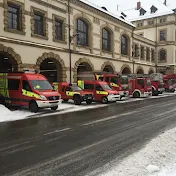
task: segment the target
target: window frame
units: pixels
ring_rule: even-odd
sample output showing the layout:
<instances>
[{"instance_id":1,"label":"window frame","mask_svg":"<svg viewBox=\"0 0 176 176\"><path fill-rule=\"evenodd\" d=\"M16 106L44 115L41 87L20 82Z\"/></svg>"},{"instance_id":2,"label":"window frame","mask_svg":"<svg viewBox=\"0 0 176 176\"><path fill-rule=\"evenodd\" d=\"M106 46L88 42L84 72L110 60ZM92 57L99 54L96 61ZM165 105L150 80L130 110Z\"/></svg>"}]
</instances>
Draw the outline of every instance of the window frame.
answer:
<instances>
[{"instance_id":1,"label":"window frame","mask_svg":"<svg viewBox=\"0 0 176 176\"><path fill-rule=\"evenodd\" d=\"M102 50L105 51L111 51L111 34L110 30L106 28L102 28ZM104 42L106 42L107 47L105 47ZM105 33L106 31L107 37L103 34L105 34L104 31Z\"/></svg>"},{"instance_id":2,"label":"window frame","mask_svg":"<svg viewBox=\"0 0 176 176\"><path fill-rule=\"evenodd\" d=\"M166 62L167 61L167 50L166 49L161 49L159 50L159 62ZM163 54L165 54L165 56ZM164 57L162 58L162 57ZM162 52L162 53L161 53ZM164 59L163 59L164 58Z\"/></svg>"},{"instance_id":3,"label":"window frame","mask_svg":"<svg viewBox=\"0 0 176 176\"><path fill-rule=\"evenodd\" d=\"M77 35L76 42L76 44L82 46L86 47L87 46L88 48L89 44L89 27L88 23L83 19L79 18L77 19L76 20L76 32L80 35ZM83 37L82 42L80 39L81 34ZM79 22L79 21L82 22L82 26L81 25ZM83 29L82 31L80 28L82 27ZM85 29L85 32L84 30ZM84 40L86 41L83 41Z\"/></svg>"},{"instance_id":4,"label":"window frame","mask_svg":"<svg viewBox=\"0 0 176 176\"><path fill-rule=\"evenodd\" d=\"M159 32L159 41L162 42L163 42L167 41L167 30L165 29L161 29ZM161 34L163 31L164 33L163 32L164 35L163 37ZM161 38L164 37L164 39Z\"/></svg>"},{"instance_id":5,"label":"window frame","mask_svg":"<svg viewBox=\"0 0 176 176\"><path fill-rule=\"evenodd\" d=\"M57 18L55 18L55 23L54 21L55 29L55 40L59 40L63 41L64 39L63 31L63 27L64 23L63 20L61 20ZM59 33L60 37L58 37L58 28L60 30ZM59 23L61 25L56 25Z\"/></svg>"},{"instance_id":6,"label":"window frame","mask_svg":"<svg viewBox=\"0 0 176 176\"><path fill-rule=\"evenodd\" d=\"M45 36L44 31L44 15L42 13L35 11L34 12L34 18L33 16L34 20L34 34L37 35L41 36ZM41 18L40 20L36 19L35 20L35 16L37 16ZM39 24L37 24L38 29L36 30L35 26L36 24L37 21ZM41 27L42 26L41 30L39 27ZM41 31L42 29L42 33Z\"/></svg>"},{"instance_id":7,"label":"window frame","mask_svg":"<svg viewBox=\"0 0 176 176\"><path fill-rule=\"evenodd\" d=\"M130 42L127 36L125 35L121 35L121 55L128 56L129 54L129 42ZM124 38L126 42L127 43L123 44L122 38ZM125 46L125 50L123 50L123 46Z\"/></svg>"}]
</instances>

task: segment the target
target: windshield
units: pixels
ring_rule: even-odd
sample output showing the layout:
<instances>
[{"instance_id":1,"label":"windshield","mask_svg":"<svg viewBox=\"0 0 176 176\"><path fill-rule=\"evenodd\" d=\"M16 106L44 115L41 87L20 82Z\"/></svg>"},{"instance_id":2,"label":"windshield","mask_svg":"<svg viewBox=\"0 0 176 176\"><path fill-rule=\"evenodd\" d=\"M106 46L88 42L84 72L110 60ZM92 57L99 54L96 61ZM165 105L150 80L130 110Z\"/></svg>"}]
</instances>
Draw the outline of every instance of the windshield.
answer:
<instances>
[{"instance_id":1,"label":"windshield","mask_svg":"<svg viewBox=\"0 0 176 176\"><path fill-rule=\"evenodd\" d=\"M83 90L79 87L75 85L75 86L70 87L72 88L72 91L79 91Z\"/></svg>"},{"instance_id":2,"label":"windshield","mask_svg":"<svg viewBox=\"0 0 176 176\"><path fill-rule=\"evenodd\" d=\"M152 80L148 79L146 80L147 86L151 86L151 81Z\"/></svg>"},{"instance_id":3,"label":"windshield","mask_svg":"<svg viewBox=\"0 0 176 176\"><path fill-rule=\"evenodd\" d=\"M120 79L120 83L123 84L128 84L128 77L122 76Z\"/></svg>"},{"instance_id":4,"label":"windshield","mask_svg":"<svg viewBox=\"0 0 176 176\"><path fill-rule=\"evenodd\" d=\"M118 78L116 77L112 77L111 79L111 83L118 84Z\"/></svg>"},{"instance_id":5,"label":"windshield","mask_svg":"<svg viewBox=\"0 0 176 176\"><path fill-rule=\"evenodd\" d=\"M113 90L108 86L110 85L105 84L101 84L101 87L105 90Z\"/></svg>"},{"instance_id":6,"label":"windshield","mask_svg":"<svg viewBox=\"0 0 176 176\"><path fill-rule=\"evenodd\" d=\"M46 80L31 80L30 82L32 86L35 90L53 90L53 88L50 83Z\"/></svg>"}]
</instances>

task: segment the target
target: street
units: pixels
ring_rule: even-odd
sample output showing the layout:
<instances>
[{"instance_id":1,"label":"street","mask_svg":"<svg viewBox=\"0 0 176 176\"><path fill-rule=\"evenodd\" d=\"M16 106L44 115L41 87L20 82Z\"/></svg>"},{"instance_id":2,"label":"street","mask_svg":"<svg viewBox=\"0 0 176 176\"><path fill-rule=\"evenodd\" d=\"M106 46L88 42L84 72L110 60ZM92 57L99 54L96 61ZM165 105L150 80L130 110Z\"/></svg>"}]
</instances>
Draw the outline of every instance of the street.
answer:
<instances>
[{"instance_id":1,"label":"street","mask_svg":"<svg viewBox=\"0 0 176 176\"><path fill-rule=\"evenodd\" d=\"M153 138L153 137L167 129L174 127L176 123L176 106L175 108L176 101L175 96L171 96L159 101L154 99L145 104L143 102L143 108L141 105L137 108L132 107L128 108L123 112L118 108L119 104L114 104L109 106L91 110L78 112L73 112L66 114L55 115L50 117L36 118L34 117L29 119L18 121L3 123L0 124L0 176L6 175L23 176L29 175L68 176L75 176L96 175L96 172L91 172L101 167L105 164L115 159L121 160L121 159L138 150Z\"/></svg>"}]
</instances>

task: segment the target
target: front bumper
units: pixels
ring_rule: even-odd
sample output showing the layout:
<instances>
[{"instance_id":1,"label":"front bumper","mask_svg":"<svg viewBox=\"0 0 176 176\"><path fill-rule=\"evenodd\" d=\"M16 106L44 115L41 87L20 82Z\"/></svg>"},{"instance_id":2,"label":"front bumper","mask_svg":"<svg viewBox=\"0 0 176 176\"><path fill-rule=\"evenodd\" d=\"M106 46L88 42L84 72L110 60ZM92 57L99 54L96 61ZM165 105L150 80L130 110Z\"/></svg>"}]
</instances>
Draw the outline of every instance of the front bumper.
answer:
<instances>
[{"instance_id":1,"label":"front bumper","mask_svg":"<svg viewBox=\"0 0 176 176\"><path fill-rule=\"evenodd\" d=\"M159 88L158 91L159 94L162 94L165 90L165 88Z\"/></svg>"},{"instance_id":2,"label":"front bumper","mask_svg":"<svg viewBox=\"0 0 176 176\"><path fill-rule=\"evenodd\" d=\"M82 101L93 100L93 95L83 95L85 96L81 96L81 99Z\"/></svg>"},{"instance_id":3,"label":"front bumper","mask_svg":"<svg viewBox=\"0 0 176 176\"><path fill-rule=\"evenodd\" d=\"M143 92L142 94L141 92L141 97L145 97L143 98L147 97L152 96L152 92Z\"/></svg>"},{"instance_id":4,"label":"front bumper","mask_svg":"<svg viewBox=\"0 0 176 176\"><path fill-rule=\"evenodd\" d=\"M119 100L120 100L120 95L108 95L107 97L109 102L113 102Z\"/></svg>"},{"instance_id":5,"label":"front bumper","mask_svg":"<svg viewBox=\"0 0 176 176\"><path fill-rule=\"evenodd\" d=\"M129 91L119 91L120 96L123 97L128 97L129 95Z\"/></svg>"},{"instance_id":6,"label":"front bumper","mask_svg":"<svg viewBox=\"0 0 176 176\"><path fill-rule=\"evenodd\" d=\"M39 101L41 100L36 101L37 104L39 108L49 108L57 106L62 103L62 102L61 98L60 100L48 101Z\"/></svg>"}]
</instances>

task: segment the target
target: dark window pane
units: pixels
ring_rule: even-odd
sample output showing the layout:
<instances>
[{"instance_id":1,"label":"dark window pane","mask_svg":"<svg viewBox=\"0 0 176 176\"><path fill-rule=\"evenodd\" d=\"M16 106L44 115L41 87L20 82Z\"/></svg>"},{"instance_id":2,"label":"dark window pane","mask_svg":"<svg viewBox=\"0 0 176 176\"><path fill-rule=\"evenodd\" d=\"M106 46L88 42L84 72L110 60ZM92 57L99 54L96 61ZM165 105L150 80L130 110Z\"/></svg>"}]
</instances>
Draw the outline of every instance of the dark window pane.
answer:
<instances>
[{"instance_id":1,"label":"dark window pane","mask_svg":"<svg viewBox=\"0 0 176 176\"><path fill-rule=\"evenodd\" d=\"M62 40L63 39L62 36L62 22L58 21L55 21L55 27L56 39L58 40Z\"/></svg>"},{"instance_id":2,"label":"dark window pane","mask_svg":"<svg viewBox=\"0 0 176 176\"><path fill-rule=\"evenodd\" d=\"M92 84L85 84L84 87L85 90L93 90L94 89L94 85Z\"/></svg>"},{"instance_id":3,"label":"dark window pane","mask_svg":"<svg viewBox=\"0 0 176 176\"><path fill-rule=\"evenodd\" d=\"M18 90L19 89L20 81L20 80L13 79L9 79L8 82L8 89L11 90Z\"/></svg>"},{"instance_id":4,"label":"dark window pane","mask_svg":"<svg viewBox=\"0 0 176 176\"><path fill-rule=\"evenodd\" d=\"M160 61L165 61L166 59L166 51L165 50L161 50L160 53Z\"/></svg>"},{"instance_id":5,"label":"dark window pane","mask_svg":"<svg viewBox=\"0 0 176 176\"><path fill-rule=\"evenodd\" d=\"M160 41L165 41L166 39L166 31L160 31Z\"/></svg>"},{"instance_id":6,"label":"dark window pane","mask_svg":"<svg viewBox=\"0 0 176 176\"><path fill-rule=\"evenodd\" d=\"M19 25L20 21L19 23L20 17L20 8L17 6L10 4L8 6L8 28L10 29L14 29L19 30Z\"/></svg>"},{"instance_id":7,"label":"dark window pane","mask_svg":"<svg viewBox=\"0 0 176 176\"><path fill-rule=\"evenodd\" d=\"M34 33L40 35L44 35L44 31L43 20L44 20L42 15L36 14L34 14Z\"/></svg>"},{"instance_id":8,"label":"dark window pane","mask_svg":"<svg viewBox=\"0 0 176 176\"><path fill-rule=\"evenodd\" d=\"M126 37L127 36L123 36L122 34L121 41L121 54L126 55L128 54L128 41Z\"/></svg>"},{"instance_id":9,"label":"dark window pane","mask_svg":"<svg viewBox=\"0 0 176 176\"><path fill-rule=\"evenodd\" d=\"M23 84L22 82L23 86L23 89L27 91L31 91L32 92L31 88L28 82L28 81L23 80Z\"/></svg>"},{"instance_id":10,"label":"dark window pane","mask_svg":"<svg viewBox=\"0 0 176 176\"><path fill-rule=\"evenodd\" d=\"M79 33L79 35L77 37L77 44L84 46L88 46L88 27L87 23L82 20L78 19L77 22L77 33Z\"/></svg>"},{"instance_id":11,"label":"dark window pane","mask_svg":"<svg viewBox=\"0 0 176 176\"><path fill-rule=\"evenodd\" d=\"M110 38L110 32L108 30L104 29L102 31L102 49L108 51L110 51L110 47L111 49L110 44L111 44L110 41L111 43Z\"/></svg>"}]
</instances>

